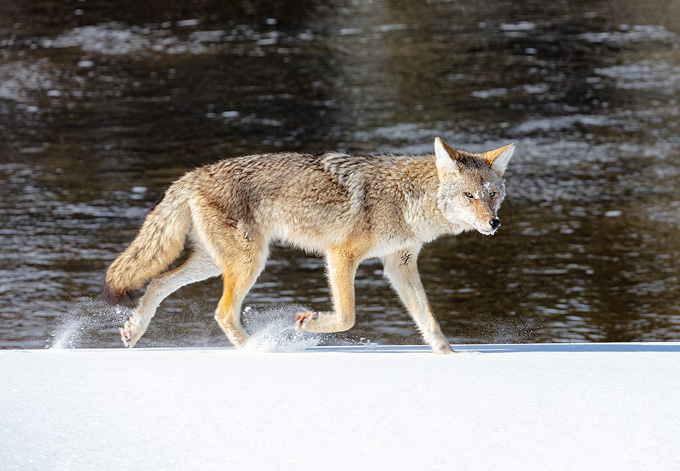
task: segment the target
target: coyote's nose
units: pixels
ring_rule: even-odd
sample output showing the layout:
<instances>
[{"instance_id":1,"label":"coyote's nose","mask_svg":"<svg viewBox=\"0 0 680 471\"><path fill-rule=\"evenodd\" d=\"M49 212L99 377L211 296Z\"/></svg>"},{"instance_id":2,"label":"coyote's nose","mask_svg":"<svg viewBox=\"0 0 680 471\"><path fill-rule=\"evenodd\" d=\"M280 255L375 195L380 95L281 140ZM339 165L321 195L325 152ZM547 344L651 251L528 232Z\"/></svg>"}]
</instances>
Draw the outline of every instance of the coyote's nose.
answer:
<instances>
[{"instance_id":1,"label":"coyote's nose","mask_svg":"<svg viewBox=\"0 0 680 471\"><path fill-rule=\"evenodd\" d=\"M497 218L493 218L495 219L491 219L489 223L493 230L496 230L501 224L499 219Z\"/></svg>"}]
</instances>

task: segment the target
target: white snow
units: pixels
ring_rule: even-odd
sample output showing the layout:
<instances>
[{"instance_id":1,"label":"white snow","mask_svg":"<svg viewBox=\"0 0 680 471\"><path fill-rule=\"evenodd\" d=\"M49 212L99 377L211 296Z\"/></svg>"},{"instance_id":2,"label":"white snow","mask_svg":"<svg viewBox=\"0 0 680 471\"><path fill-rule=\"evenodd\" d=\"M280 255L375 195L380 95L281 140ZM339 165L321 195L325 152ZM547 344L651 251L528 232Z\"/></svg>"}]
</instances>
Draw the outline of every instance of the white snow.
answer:
<instances>
[{"instance_id":1,"label":"white snow","mask_svg":"<svg viewBox=\"0 0 680 471\"><path fill-rule=\"evenodd\" d=\"M496 89L473 91L472 94L475 97L484 99L497 97L506 95L508 93L508 89L502 88L496 88Z\"/></svg>"},{"instance_id":2,"label":"white snow","mask_svg":"<svg viewBox=\"0 0 680 471\"><path fill-rule=\"evenodd\" d=\"M662 92L671 95L677 95L680 91L680 65L674 64L664 60L648 59L635 62L630 62L608 67L595 69L594 72L601 76L607 77L615 81L616 87L626 90L632 90L649 91L653 90Z\"/></svg>"},{"instance_id":3,"label":"white snow","mask_svg":"<svg viewBox=\"0 0 680 471\"><path fill-rule=\"evenodd\" d=\"M234 118L239 117L240 113L239 111L231 110L227 111L223 111L221 114L222 117L227 118Z\"/></svg>"},{"instance_id":4,"label":"white snow","mask_svg":"<svg viewBox=\"0 0 680 471\"><path fill-rule=\"evenodd\" d=\"M620 45L631 43L650 41L672 42L678 39L676 34L667 30L664 26L658 25L636 25L632 27L622 24L619 28L620 31L602 32L597 33L591 32L580 34L579 38L592 43L608 43Z\"/></svg>"},{"instance_id":5,"label":"white snow","mask_svg":"<svg viewBox=\"0 0 680 471\"><path fill-rule=\"evenodd\" d=\"M419 470L442 469L481 470L599 470L680 469L680 343L650 343L646 344L573 344L458 346L458 355L436 356L423 347L319 347L300 352L269 353L223 349L48 350L0 351L0 467L4 470L218 470Z\"/></svg>"},{"instance_id":6,"label":"white snow","mask_svg":"<svg viewBox=\"0 0 680 471\"><path fill-rule=\"evenodd\" d=\"M0 62L0 99L17 101L18 102L30 102L32 99L33 92L45 89L50 89L55 85L54 81L54 77L51 73L53 67L49 60L43 58L33 62L19 61L15 62L7 61Z\"/></svg>"},{"instance_id":7,"label":"white snow","mask_svg":"<svg viewBox=\"0 0 680 471\"><path fill-rule=\"evenodd\" d=\"M180 27L187 27L196 26L200 24L201 20L199 19L189 19L185 20L181 20L176 22L176 25Z\"/></svg>"},{"instance_id":8,"label":"white snow","mask_svg":"<svg viewBox=\"0 0 680 471\"><path fill-rule=\"evenodd\" d=\"M79 47L83 52L107 55L130 55L135 54L147 56L156 53L179 54L203 54L209 50L200 40L192 39L187 41L171 35L165 30L155 30L146 26L128 26L124 24L115 22L101 24L78 27L67 31L53 39L46 39L40 44L47 48L68 48ZM184 20L176 23L181 27L196 26L198 20ZM94 65L93 61L85 60L78 63L79 67L90 67Z\"/></svg>"},{"instance_id":9,"label":"white snow","mask_svg":"<svg viewBox=\"0 0 680 471\"><path fill-rule=\"evenodd\" d=\"M234 25L229 31L215 30L201 30L191 31L188 37L174 35L169 29L171 24L162 23L160 29L154 24L130 25L118 22L108 22L70 29L53 38L46 38L40 41L40 45L45 48L79 48L85 53L107 55L133 55L145 57L167 54L190 54L199 55L214 51L216 47L229 48L232 42L253 42L257 45L269 45L277 43L283 39L282 33L278 31L259 32L246 25ZM179 27L195 27L201 23L198 19L179 20L175 24ZM303 33L297 37L301 40L309 38L309 33ZM90 63L89 67L95 64L91 61L80 61L79 66L86 67L83 63Z\"/></svg>"},{"instance_id":10,"label":"white snow","mask_svg":"<svg viewBox=\"0 0 680 471\"><path fill-rule=\"evenodd\" d=\"M520 21L519 23L513 24L508 24L504 23L499 26L502 31L509 31L513 32L518 31L528 31L536 29L536 24L532 22L524 21Z\"/></svg>"}]
</instances>

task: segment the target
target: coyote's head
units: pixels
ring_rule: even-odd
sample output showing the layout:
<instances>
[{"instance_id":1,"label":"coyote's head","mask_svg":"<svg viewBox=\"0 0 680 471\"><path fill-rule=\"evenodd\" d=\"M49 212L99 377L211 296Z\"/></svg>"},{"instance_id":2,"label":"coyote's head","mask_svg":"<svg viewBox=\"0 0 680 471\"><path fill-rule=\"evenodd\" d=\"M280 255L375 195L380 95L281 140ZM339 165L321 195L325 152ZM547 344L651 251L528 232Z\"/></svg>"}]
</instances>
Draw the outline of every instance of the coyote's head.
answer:
<instances>
[{"instance_id":1,"label":"coyote's head","mask_svg":"<svg viewBox=\"0 0 680 471\"><path fill-rule=\"evenodd\" d=\"M482 234L493 235L500 226L500 221L497 216L497 212L506 195L505 182L502 176L514 151L514 144L481 154L476 154L451 148L441 138L437 137L434 145L440 184L437 197L438 206L445 218L454 223L464 222Z\"/></svg>"}]
</instances>

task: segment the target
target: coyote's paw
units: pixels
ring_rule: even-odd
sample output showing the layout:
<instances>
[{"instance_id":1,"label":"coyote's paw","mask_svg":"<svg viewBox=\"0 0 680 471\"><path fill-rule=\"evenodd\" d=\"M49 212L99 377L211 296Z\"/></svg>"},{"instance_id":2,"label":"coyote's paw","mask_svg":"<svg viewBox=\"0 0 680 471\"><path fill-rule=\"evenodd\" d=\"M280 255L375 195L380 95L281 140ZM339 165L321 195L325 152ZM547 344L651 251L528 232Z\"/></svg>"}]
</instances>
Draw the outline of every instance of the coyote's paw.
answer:
<instances>
[{"instance_id":1,"label":"coyote's paw","mask_svg":"<svg viewBox=\"0 0 680 471\"><path fill-rule=\"evenodd\" d=\"M140 333L139 325L132 322L129 320L125 322L123 327L119 329L121 336L123 342L125 346L130 348L134 346L141 337L143 333L143 329Z\"/></svg>"},{"instance_id":2,"label":"coyote's paw","mask_svg":"<svg viewBox=\"0 0 680 471\"><path fill-rule=\"evenodd\" d=\"M228 327L224 330L229 341L233 346L237 348L241 348L245 347L248 340L247 334L241 329L236 329Z\"/></svg>"},{"instance_id":3,"label":"coyote's paw","mask_svg":"<svg viewBox=\"0 0 680 471\"><path fill-rule=\"evenodd\" d=\"M451 344L444 338L440 339L437 339L433 341L428 342L432 348L432 353L444 354L445 355L449 353L459 353L451 348Z\"/></svg>"},{"instance_id":4,"label":"coyote's paw","mask_svg":"<svg viewBox=\"0 0 680 471\"><path fill-rule=\"evenodd\" d=\"M310 321L318 318L318 314L310 311L306 312L298 313L297 312L295 320L295 332L299 332L303 331L305 327Z\"/></svg>"},{"instance_id":5,"label":"coyote's paw","mask_svg":"<svg viewBox=\"0 0 680 471\"><path fill-rule=\"evenodd\" d=\"M440 342L442 343L437 343L432 345L433 353L440 354L446 354L457 353L457 352L453 350L448 342Z\"/></svg>"}]
</instances>

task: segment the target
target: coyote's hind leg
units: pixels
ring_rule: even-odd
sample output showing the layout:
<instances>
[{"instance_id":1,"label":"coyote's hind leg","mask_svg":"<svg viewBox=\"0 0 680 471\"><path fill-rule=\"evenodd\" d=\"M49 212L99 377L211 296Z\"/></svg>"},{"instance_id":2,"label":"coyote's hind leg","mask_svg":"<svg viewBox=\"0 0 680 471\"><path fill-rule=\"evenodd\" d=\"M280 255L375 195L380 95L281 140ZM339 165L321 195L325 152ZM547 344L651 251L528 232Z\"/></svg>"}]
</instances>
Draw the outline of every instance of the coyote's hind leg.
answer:
<instances>
[{"instance_id":1,"label":"coyote's hind leg","mask_svg":"<svg viewBox=\"0 0 680 471\"><path fill-rule=\"evenodd\" d=\"M242 241L240 246L231 246L230 249L222 252L223 259L222 263L223 293L216 310L214 318L232 345L236 347L244 347L248 339L248 335L241 323L241 312L242 302L263 269L268 255L268 247L264 238L254 238L248 242Z\"/></svg>"},{"instance_id":2,"label":"coyote's hind leg","mask_svg":"<svg viewBox=\"0 0 680 471\"><path fill-rule=\"evenodd\" d=\"M134 312L126 322L123 327L119 329L124 345L128 347L133 347L145 332L160 303L173 292L185 285L204 280L208 278L218 276L221 272L205 251L197 249L186 262L179 267L156 277L152 280Z\"/></svg>"}]
</instances>

